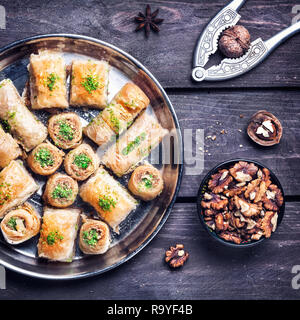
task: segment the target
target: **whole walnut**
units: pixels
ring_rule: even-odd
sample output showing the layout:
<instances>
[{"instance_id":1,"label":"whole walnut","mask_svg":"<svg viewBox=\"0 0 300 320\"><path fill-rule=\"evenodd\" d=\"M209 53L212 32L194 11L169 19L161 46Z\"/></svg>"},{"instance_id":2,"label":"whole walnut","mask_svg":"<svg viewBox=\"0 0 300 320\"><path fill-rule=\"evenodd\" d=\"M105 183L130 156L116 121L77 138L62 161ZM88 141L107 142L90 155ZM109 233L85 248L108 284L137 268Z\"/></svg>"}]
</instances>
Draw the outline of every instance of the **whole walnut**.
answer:
<instances>
[{"instance_id":1,"label":"whole walnut","mask_svg":"<svg viewBox=\"0 0 300 320\"><path fill-rule=\"evenodd\" d=\"M219 41L219 48L222 53L227 57L232 58L238 58L244 55L245 52L247 52L250 46L250 35L247 29L241 25L237 25L230 28L229 28L223 32Z\"/></svg>"}]
</instances>

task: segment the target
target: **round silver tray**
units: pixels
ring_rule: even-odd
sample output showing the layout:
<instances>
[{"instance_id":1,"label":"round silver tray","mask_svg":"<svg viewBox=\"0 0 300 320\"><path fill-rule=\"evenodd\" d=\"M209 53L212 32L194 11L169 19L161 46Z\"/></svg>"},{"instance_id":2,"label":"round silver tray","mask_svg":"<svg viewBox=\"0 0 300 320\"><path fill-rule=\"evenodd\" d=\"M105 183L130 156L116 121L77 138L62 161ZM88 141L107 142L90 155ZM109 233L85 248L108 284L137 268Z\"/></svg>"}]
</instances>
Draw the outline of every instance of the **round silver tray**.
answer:
<instances>
[{"instance_id":1,"label":"round silver tray","mask_svg":"<svg viewBox=\"0 0 300 320\"><path fill-rule=\"evenodd\" d=\"M90 58L97 59L103 59L109 62L111 69L109 83L109 99L128 81L132 81L141 87L151 100L149 110L154 113L161 125L172 133L172 138L169 150L171 160L169 164L157 164L163 175L165 186L161 195L152 202L141 202L135 211L130 214L120 227L120 235L112 233L112 242L111 247L104 255L90 256L84 256L77 247L73 263L50 262L37 258L37 248L38 236L20 245L12 246L6 243L0 234L0 264L14 271L33 277L57 280L83 278L99 274L112 269L127 261L145 247L156 235L167 219L176 198L180 185L183 167L180 161L182 157L182 138L177 118L171 103L162 87L150 72L139 62L131 56L118 48L102 41L85 36L68 34L50 34L36 36L15 42L0 49L0 80L7 78L11 79L21 94L28 79L27 66L29 62L29 54L36 53L40 49L59 49L68 64L74 58L86 59ZM40 183L41 189L28 200L42 213L43 203L41 197L46 179L37 175L32 175ZM69 108L80 116L83 122L87 122L99 112L98 110L79 108ZM92 213L93 209L78 198L73 206L82 208L85 213ZM36 116L46 124L49 114L45 111L37 111ZM118 179L123 185L127 186L128 176ZM87 141L92 145L92 141Z\"/></svg>"}]
</instances>

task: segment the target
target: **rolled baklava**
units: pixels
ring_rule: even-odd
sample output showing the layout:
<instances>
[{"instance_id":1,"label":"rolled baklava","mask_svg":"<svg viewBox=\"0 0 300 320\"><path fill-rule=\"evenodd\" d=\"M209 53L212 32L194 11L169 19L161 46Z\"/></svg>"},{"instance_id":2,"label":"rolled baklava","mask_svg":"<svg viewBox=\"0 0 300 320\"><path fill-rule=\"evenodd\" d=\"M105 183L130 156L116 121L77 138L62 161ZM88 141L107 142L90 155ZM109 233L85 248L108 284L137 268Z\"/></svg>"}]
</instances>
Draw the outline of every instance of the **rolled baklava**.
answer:
<instances>
[{"instance_id":1,"label":"rolled baklava","mask_svg":"<svg viewBox=\"0 0 300 320\"><path fill-rule=\"evenodd\" d=\"M67 108L68 106L66 82L66 67L62 55L56 51L45 50L40 52L37 54L31 54L30 59L29 71L30 75L30 95L31 105L33 109L56 108Z\"/></svg>"},{"instance_id":2,"label":"rolled baklava","mask_svg":"<svg viewBox=\"0 0 300 320\"><path fill-rule=\"evenodd\" d=\"M8 166L3 169L0 173L0 219L11 209L20 205L26 201L31 195L39 189L39 187L36 183L32 177L27 171L21 161L12 160Z\"/></svg>"},{"instance_id":3,"label":"rolled baklava","mask_svg":"<svg viewBox=\"0 0 300 320\"><path fill-rule=\"evenodd\" d=\"M68 112L70 113L63 113L52 116L49 120L48 125L48 130L49 134L55 145L61 148L65 149L69 149L78 145L79 145L82 138L82 127L80 119L78 115L74 113Z\"/></svg>"},{"instance_id":4,"label":"rolled baklava","mask_svg":"<svg viewBox=\"0 0 300 320\"><path fill-rule=\"evenodd\" d=\"M83 133L93 141L99 146L104 145L109 142L113 140L116 136L115 132L111 129L109 125L102 119L102 116L100 112L99 115L92 120L83 130Z\"/></svg>"},{"instance_id":5,"label":"rolled baklava","mask_svg":"<svg viewBox=\"0 0 300 320\"><path fill-rule=\"evenodd\" d=\"M93 174L99 166L100 161L99 158L90 145L86 144L81 144L81 145L69 152L66 157L64 161L64 166L67 173L69 175L76 180L81 181L86 180L89 176Z\"/></svg>"},{"instance_id":6,"label":"rolled baklava","mask_svg":"<svg viewBox=\"0 0 300 320\"><path fill-rule=\"evenodd\" d=\"M45 190L43 195L43 199L46 203L52 205L50 206L61 208L65 208L73 204L75 200L78 193L78 186L77 181L67 175L60 173L56 173L49 178L47 182Z\"/></svg>"},{"instance_id":7,"label":"rolled baklava","mask_svg":"<svg viewBox=\"0 0 300 320\"><path fill-rule=\"evenodd\" d=\"M71 208L65 209L56 209L45 207L44 210L43 221L38 244L38 253L39 257L55 261L68 262L72 261L75 251L75 240L77 235L80 213L80 209Z\"/></svg>"},{"instance_id":8,"label":"rolled baklava","mask_svg":"<svg viewBox=\"0 0 300 320\"><path fill-rule=\"evenodd\" d=\"M129 172L133 169L136 164L149 155L149 154L161 141L164 136L168 134L168 130L161 127L161 126L153 116L144 112L118 141L108 149L102 158L102 162L114 172L117 176L121 176Z\"/></svg>"},{"instance_id":9,"label":"rolled baklava","mask_svg":"<svg viewBox=\"0 0 300 320\"><path fill-rule=\"evenodd\" d=\"M9 78L0 82L0 117L6 124L9 128L10 132L19 144L21 144L26 151L30 151L36 146L41 143L46 139L47 135L47 130L45 126L31 113L25 105L17 90Z\"/></svg>"},{"instance_id":10,"label":"rolled baklava","mask_svg":"<svg viewBox=\"0 0 300 320\"><path fill-rule=\"evenodd\" d=\"M80 195L83 200L93 206L101 218L109 224L113 228L115 232L119 233L119 224L128 216L130 212L136 208L137 202L127 191L124 187L119 184L103 167L100 167L93 176L90 177L87 182L82 185L80 189Z\"/></svg>"},{"instance_id":11,"label":"rolled baklava","mask_svg":"<svg viewBox=\"0 0 300 320\"><path fill-rule=\"evenodd\" d=\"M37 211L27 202L22 205L14 210L10 211L3 219L1 223L1 230L4 237L7 242L13 245L16 245L22 243L38 234L40 230L40 222L41 218Z\"/></svg>"},{"instance_id":12,"label":"rolled baklava","mask_svg":"<svg viewBox=\"0 0 300 320\"><path fill-rule=\"evenodd\" d=\"M27 159L27 162L32 171L38 174L45 176L53 174L60 166L63 160L64 152L59 149L49 142L41 144L31 151Z\"/></svg>"},{"instance_id":13,"label":"rolled baklava","mask_svg":"<svg viewBox=\"0 0 300 320\"><path fill-rule=\"evenodd\" d=\"M109 65L106 61L86 60L88 61L75 60L72 64L71 86L70 99L70 104L74 106L81 106L98 108L102 109L106 106L107 102L108 77L109 69Z\"/></svg>"},{"instance_id":14,"label":"rolled baklava","mask_svg":"<svg viewBox=\"0 0 300 320\"><path fill-rule=\"evenodd\" d=\"M111 102L108 107L105 108L102 113L102 117L104 120L117 135L121 133L130 126L132 122L139 113L148 106L149 102L150 102L148 98L144 93L139 87L132 83L126 83L116 95Z\"/></svg>"},{"instance_id":15,"label":"rolled baklava","mask_svg":"<svg viewBox=\"0 0 300 320\"><path fill-rule=\"evenodd\" d=\"M80 230L79 241L79 246L82 252L86 254L101 254L105 253L108 249L110 244L110 232L109 228L106 223L98 220L92 219L87 219L83 216L83 223Z\"/></svg>"},{"instance_id":16,"label":"rolled baklava","mask_svg":"<svg viewBox=\"0 0 300 320\"><path fill-rule=\"evenodd\" d=\"M128 185L129 190L135 195L145 201L149 201L155 198L162 192L164 184L162 176L159 170L149 164L143 165L136 168L133 172L130 178Z\"/></svg>"},{"instance_id":17,"label":"rolled baklava","mask_svg":"<svg viewBox=\"0 0 300 320\"><path fill-rule=\"evenodd\" d=\"M19 157L22 153L17 143L10 134L5 132L0 124L0 168L3 168L9 164L11 160L14 160Z\"/></svg>"}]
</instances>

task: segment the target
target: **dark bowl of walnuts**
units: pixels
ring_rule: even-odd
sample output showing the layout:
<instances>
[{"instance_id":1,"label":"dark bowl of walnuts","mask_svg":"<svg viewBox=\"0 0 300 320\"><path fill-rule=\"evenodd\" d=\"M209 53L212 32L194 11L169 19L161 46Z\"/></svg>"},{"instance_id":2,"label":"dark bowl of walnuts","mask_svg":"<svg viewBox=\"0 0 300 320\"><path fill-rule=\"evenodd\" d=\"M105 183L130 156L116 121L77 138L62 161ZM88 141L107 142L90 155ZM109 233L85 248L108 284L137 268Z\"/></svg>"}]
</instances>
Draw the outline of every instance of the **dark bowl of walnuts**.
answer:
<instances>
[{"instance_id":1,"label":"dark bowl of walnuts","mask_svg":"<svg viewBox=\"0 0 300 320\"><path fill-rule=\"evenodd\" d=\"M203 180L198 191L197 204L199 217L201 222L210 235L222 243L228 246L241 248L254 246L271 237L281 222L284 214L285 206L283 189L278 179L272 171L257 161L241 159L235 159L223 162L210 170Z\"/></svg>"}]
</instances>

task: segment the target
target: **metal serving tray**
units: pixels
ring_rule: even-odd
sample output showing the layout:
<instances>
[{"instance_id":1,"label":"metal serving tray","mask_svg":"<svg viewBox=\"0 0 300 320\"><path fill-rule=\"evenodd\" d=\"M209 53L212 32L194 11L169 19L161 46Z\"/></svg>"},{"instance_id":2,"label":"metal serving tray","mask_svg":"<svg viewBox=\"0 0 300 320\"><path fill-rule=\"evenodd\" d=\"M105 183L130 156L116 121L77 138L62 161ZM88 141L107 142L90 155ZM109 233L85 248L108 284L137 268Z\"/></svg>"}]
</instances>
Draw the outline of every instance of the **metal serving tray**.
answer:
<instances>
[{"instance_id":1,"label":"metal serving tray","mask_svg":"<svg viewBox=\"0 0 300 320\"><path fill-rule=\"evenodd\" d=\"M170 151L171 163L154 165L160 169L163 175L165 186L161 195L153 201L148 203L141 201L139 205L120 226L120 235L112 233L112 242L111 247L104 255L88 256L81 253L76 243L76 254L72 263L50 262L37 257L37 244L39 235L22 244L16 246L8 245L0 234L0 264L10 269L28 276L47 279L73 279L87 277L99 274L112 269L129 260L149 243L155 236L166 221L174 203L180 185L183 167L180 161L182 157L182 139L178 121L171 103L160 84L148 70L139 62L131 56L118 48L102 41L85 36L66 34L50 34L36 36L15 42L5 47L0 50L0 80L7 78L11 79L21 94L28 79L27 66L29 62L29 54L36 53L40 49L58 49L62 52L67 64L71 62L73 58L87 59L91 58L108 61L111 66L109 85L109 98L111 99L124 83L131 81L139 85L150 98L151 104L148 108L148 112L153 112L162 126L172 132L172 141ZM33 205L42 213L43 202L41 198L46 178L33 174L34 178L40 183L40 190L30 198L29 202ZM69 108L79 115L85 124L100 111L95 109L75 108ZM94 213L93 208L83 202L78 195L74 207L80 207L86 213ZM39 119L46 124L50 114L45 111L34 112ZM125 186L127 186L128 176L117 179ZM176 148L180 150L176 160L173 155ZM88 143L95 147L91 141L86 139Z\"/></svg>"}]
</instances>

